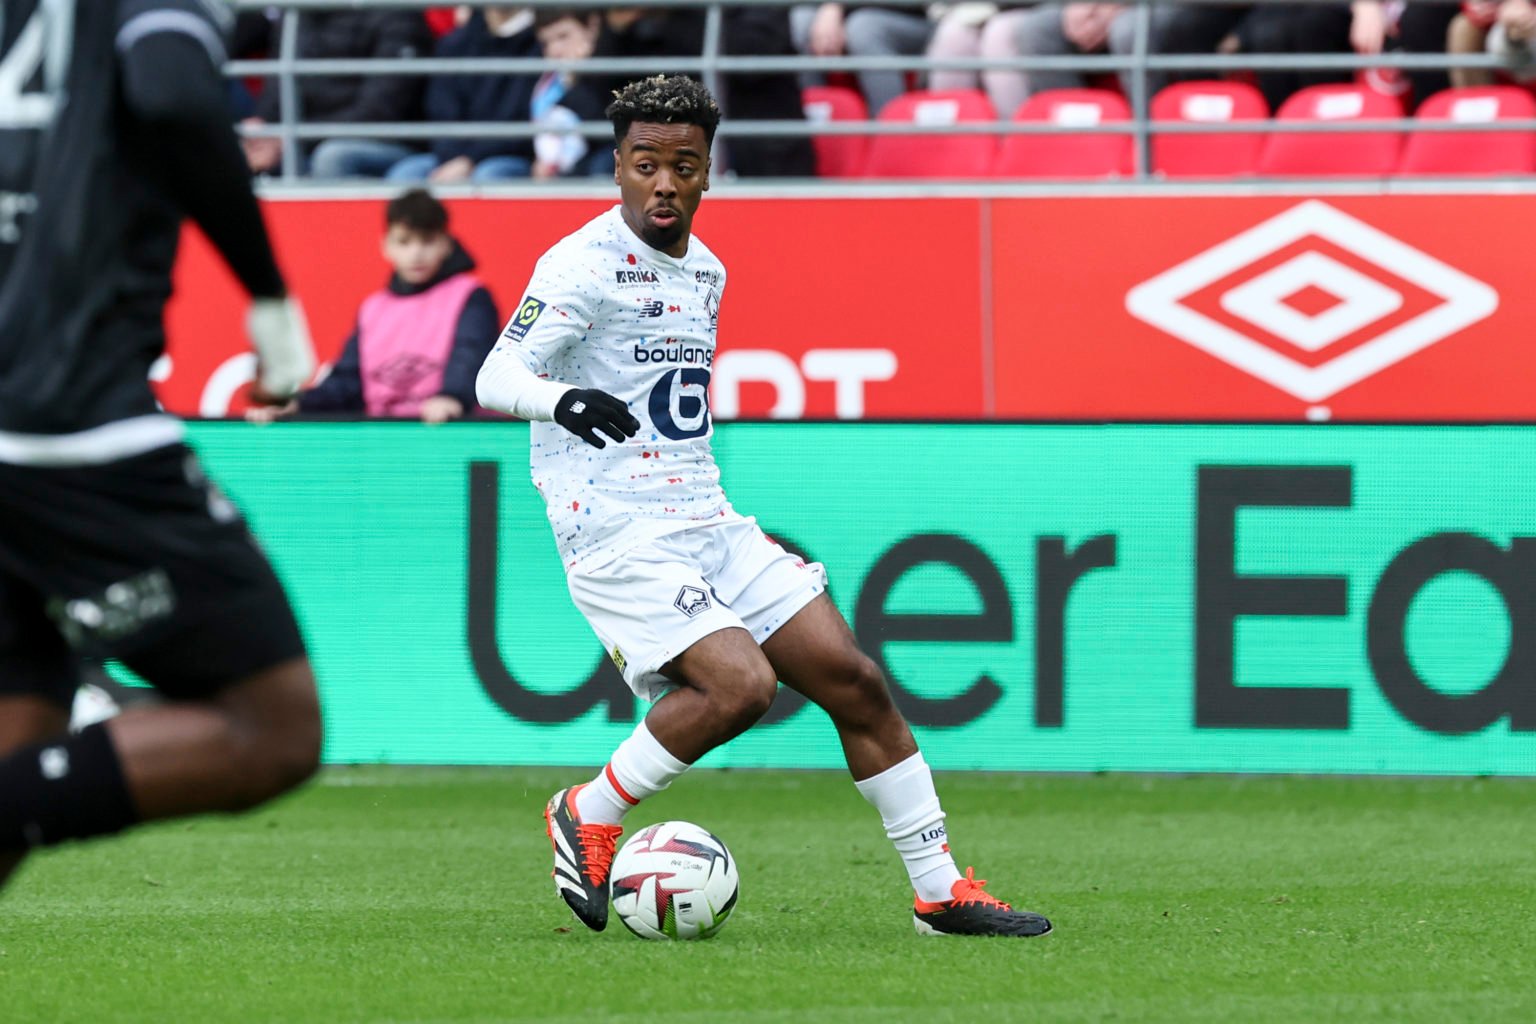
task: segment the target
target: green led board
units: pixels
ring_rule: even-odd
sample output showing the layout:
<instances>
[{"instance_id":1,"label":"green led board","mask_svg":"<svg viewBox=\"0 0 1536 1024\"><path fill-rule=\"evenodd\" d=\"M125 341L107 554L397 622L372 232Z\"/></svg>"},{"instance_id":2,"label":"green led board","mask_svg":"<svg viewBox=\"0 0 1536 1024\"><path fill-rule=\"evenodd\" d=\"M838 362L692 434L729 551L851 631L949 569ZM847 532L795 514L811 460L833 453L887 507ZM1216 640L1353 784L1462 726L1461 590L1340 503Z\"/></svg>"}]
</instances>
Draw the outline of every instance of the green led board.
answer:
<instances>
[{"instance_id":1,"label":"green led board","mask_svg":"<svg viewBox=\"0 0 1536 1024\"><path fill-rule=\"evenodd\" d=\"M951 769L1536 774L1536 428L781 423L721 425L714 440L728 496L779 540L826 565L835 598L868 652L882 662L932 764ZM192 424L191 435L210 471L242 505L290 588L322 680L330 762L589 764L601 763L642 713L570 602L540 501L527 478L527 427L503 422L431 428L401 423ZM706 765L837 767L841 752L824 715L784 693L767 721L706 760Z\"/></svg>"}]
</instances>

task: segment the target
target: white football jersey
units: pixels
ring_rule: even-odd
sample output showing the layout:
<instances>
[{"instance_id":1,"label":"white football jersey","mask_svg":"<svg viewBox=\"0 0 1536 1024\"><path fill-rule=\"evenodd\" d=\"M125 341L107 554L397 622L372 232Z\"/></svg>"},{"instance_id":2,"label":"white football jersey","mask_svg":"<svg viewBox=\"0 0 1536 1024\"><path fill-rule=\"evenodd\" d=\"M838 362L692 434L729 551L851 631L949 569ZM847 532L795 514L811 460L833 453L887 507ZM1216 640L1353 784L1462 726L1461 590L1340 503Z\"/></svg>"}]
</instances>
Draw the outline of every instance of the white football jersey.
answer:
<instances>
[{"instance_id":1,"label":"white football jersey","mask_svg":"<svg viewBox=\"0 0 1536 1024\"><path fill-rule=\"evenodd\" d=\"M541 403L530 434L532 479L543 498L566 568L595 567L638 543L733 513L721 488L711 446L712 429L708 393L725 272L722 264L696 236L680 260L650 247L630 229L616 206L557 243L539 260L524 297L482 370L481 381L527 372L558 384L603 390L625 402L642 427L633 439L598 450L547 419L554 406ZM503 410L528 415L526 406Z\"/></svg>"}]
</instances>

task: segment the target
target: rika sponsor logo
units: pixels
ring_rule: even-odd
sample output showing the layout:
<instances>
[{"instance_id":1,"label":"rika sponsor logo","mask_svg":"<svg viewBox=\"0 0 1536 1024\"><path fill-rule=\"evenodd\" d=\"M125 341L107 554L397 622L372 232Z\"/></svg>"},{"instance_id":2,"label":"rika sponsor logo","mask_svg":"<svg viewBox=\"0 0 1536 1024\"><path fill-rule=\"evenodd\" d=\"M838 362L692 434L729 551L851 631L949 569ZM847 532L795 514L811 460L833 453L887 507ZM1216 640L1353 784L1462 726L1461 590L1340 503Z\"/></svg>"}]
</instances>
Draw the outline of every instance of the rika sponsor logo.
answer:
<instances>
[{"instance_id":1,"label":"rika sponsor logo","mask_svg":"<svg viewBox=\"0 0 1536 1024\"><path fill-rule=\"evenodd\" d=\"M696 587L683 586L674 601L674 606L686 616L692 618L711 607L711 601L709 595L704 591Z\"/></svg>"},{"instance_id":2,"label":"rika sponsor logo","mask_svg":"<svg viewBox=\"0 0 1536 1024\"><path fill-rule=\"evenodd\" d=\"M1249 229L1130 289L1124 303L1134 316L1227 363L1305 401L1321 401L1490 316L1498 308L1499 294L1489 285L1324 202L1311 199Z\"/></svg>"},{"instance_id":3,"label":"rika sponsor logo","mask_svg":"<svg viewBox=\"0 0 1536 1024\"><path fill-rule=\"evenodd\" d=\"M639 269L619 270L615 271L615 283L620 284L654 284L659 282L659 275L653 269L643 268Z\"/></svg>"}]
</instances>

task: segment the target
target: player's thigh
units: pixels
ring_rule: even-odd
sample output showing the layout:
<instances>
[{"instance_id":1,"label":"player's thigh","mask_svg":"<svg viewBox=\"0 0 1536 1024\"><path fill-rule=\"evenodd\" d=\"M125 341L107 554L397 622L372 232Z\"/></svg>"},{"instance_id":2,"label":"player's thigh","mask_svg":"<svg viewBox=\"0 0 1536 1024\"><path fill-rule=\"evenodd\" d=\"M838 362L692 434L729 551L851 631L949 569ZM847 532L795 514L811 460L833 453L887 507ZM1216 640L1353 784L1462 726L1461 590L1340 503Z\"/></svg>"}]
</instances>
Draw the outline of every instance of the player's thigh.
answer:
<instances>
[{"instance_id":1,"label":"player's thigh","mask_svg":"<svg viewBox=\"0 0 1536 1024\"><path fill-rule=\"evenodd\" d=\"M703 575L696 554L687 543L651 543L624 554L599 567L571 572L566 579L571 597L631 689L644 700L655 701L675 687L678 683L661 670L707 637L725 630L746 630L743 621L717 598Z\"/></svg>"},{"instance_id":2,"label":"player's thigh","mask_svg":"<svg viewBox=\"0 0 1536 1024\"><path fill-rule=\"evenodd\" d=\"M743 627L731 627L709 634L690 646L677 657L661 667L660 673L669 679L706 693L718 691L735 692L746 691L747 695L760 697L766 703L771 701L778 682L773 669L763 652Z\"/></svg>"},{"instance_id":3,"label":"player's thigh","mask_svg":"<svg viewBox=\"0 0 1536 1024\"><path fill-rule=\"evenodd\" d=\"M832 714L835 719L864 717L871 707L883 707L890 703L890 695L883 677L873 662L861 649L841 613L824 592L811 601L762 644L762 650L780 680Z\"/></svg>"},{"instance_id":4,"label":"player's thigh","mask_svg":"<svg viewBox=\"0 0 1536 1024\"><path fill-rule=\"evenodd\" d=\"M177 444L107 465L42 469L7 467L2 472L16 502L7 516L8 553L39 592L50 623L77 656L98 660L119 659L172 699L206 699L230 685L304 655L302 639L283 589L235 507L206 480L191 451Z\"/></svg>"},{"instance_id":5,"label":"player's thigh","mask_svg":"<svg viewBox=\"0 0 1536 1024\"><path fill-rule=\"evenodd\" d=\"M62 639L43 613L41 596L28 585L0 568L0 756L67 731L72 701L79 678L78 664Z\"/></svg>"}]
</instances>

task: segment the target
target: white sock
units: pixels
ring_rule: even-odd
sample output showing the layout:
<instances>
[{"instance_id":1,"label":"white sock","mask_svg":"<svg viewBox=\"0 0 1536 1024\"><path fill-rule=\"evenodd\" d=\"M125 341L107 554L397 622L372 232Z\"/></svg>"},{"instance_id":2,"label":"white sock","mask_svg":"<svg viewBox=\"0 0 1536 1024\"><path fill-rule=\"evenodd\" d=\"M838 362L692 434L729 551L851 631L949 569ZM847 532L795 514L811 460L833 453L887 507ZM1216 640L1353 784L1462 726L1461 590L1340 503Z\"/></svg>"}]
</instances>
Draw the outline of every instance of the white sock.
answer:
<instances>
[{"instance_id":1,"label":"white sock","mask_svg":"<svg viewBox=\"0 0 1536 1024\"><path fill-rule=\"evenodd\" d=\"M879 811L888 836L904 862L918 897L927 902L942 902L952 899L952 885L962 879L949 850L944 822L945 816L937 797L930 769L919 752L873 777L854 783L861 794Z\"/></svg>"},{"instance_id":2,"label":"white sock","mask_svg":"<svg viewBox=\"0 0 1536 1024\"><path fill-rule=\"evenodd\" d=\"M687 771L690 766L676 758L662 746L642 721L628 738L620 744L603 770L575 796L576 810L583 823L618 825L628 811L642 800L667 788L674 779Z\"/></svg>"}]
</instances>

